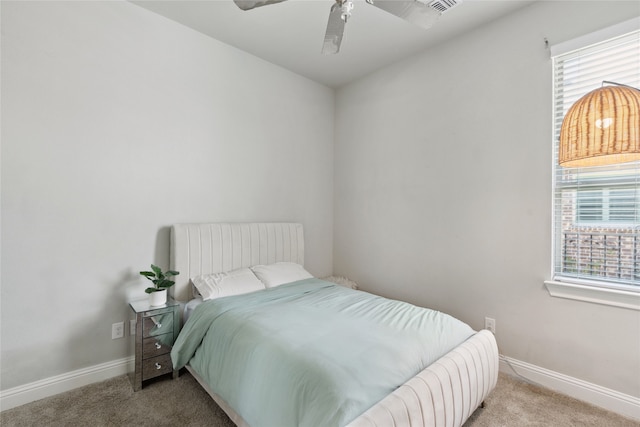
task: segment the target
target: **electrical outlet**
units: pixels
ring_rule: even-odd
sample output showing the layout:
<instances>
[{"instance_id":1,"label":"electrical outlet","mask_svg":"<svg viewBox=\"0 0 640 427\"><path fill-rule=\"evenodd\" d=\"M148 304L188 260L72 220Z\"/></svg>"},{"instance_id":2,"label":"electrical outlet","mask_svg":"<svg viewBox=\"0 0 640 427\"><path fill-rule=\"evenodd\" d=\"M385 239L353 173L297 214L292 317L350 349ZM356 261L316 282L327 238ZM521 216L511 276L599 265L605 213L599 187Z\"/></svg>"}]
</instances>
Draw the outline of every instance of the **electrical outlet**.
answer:
<instances>
[{"instance_id":1,"label":"electrical outlet","mask_svg":"<svg viewBox=\"0 0 640 427\"><path fill-rule=\"evenodd\" d=\"M496 323L495 319L487 317L485 317L485 329L486 329L490 331L494 334L496 334Z\"/></svg>"},{"instance_id":2,"label":"electrical outlet","mask_svg":"<svg viewBox=\"0 0 640 427\"><path fill-rule=\"evenodd\" d=\"M130 330L129 332L130 336L134 336L136 332L136 321L135 319L131 319L129 322Z\"/></svg>"},{"instance_id":3,"label":"electrical outlet","mask_svg":"<svg viewBox=\"0 0 640 427\"><path fill-rule=\"evenodd\" d=\"M112 339L116 339L121 338L124 336L124 322L122 321L123 322L119 322L112 324Z\"/></svg>"}]
</instances>

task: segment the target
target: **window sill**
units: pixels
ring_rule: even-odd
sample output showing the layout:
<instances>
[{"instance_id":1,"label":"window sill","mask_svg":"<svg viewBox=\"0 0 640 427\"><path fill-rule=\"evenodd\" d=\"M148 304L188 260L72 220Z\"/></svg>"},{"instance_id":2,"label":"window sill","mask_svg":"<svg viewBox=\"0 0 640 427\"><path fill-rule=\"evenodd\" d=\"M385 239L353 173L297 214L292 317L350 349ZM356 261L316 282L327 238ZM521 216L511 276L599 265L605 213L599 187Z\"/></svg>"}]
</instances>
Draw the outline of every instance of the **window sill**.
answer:
<instances>
[{"instance_id":1,"label":"window sill","mask_svg":"<svg viewBox=\"0 0 640 427\"><path fill-rule=\"evenodd\" d=\"M600 304L640 311L640 292L622 290L586 285L575 283L562 282L554 280L549 280L544 282L548 291L551 296Z\"/></svg>"}]
</instances>

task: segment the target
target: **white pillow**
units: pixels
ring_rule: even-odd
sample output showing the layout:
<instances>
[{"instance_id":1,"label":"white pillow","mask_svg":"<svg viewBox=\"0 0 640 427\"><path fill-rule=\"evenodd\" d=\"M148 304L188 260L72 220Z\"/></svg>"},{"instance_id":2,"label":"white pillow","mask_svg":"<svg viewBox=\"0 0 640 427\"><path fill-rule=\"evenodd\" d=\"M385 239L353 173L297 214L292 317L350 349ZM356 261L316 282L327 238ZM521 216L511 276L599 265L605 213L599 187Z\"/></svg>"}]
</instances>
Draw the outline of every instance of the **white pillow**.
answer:
<instances>
[{"instance_id":1,"label":"white pillow","mask_svg":"<svg viewBox=\"0 0 640 427\"><path fill-rule=\"evenodd\" d=\"M265 286L248 267L227 272L192 277L191 281L201 295L204 300L214 299L222 297L242 294L265 289Z\"/></svg>"},{"instance_id":2,"label":"white pillow","mask_svg":"<svg viewBox=\"0 0 640 427\"><path fill-rule=\"evenodd\" d=\"M358 290L358 286L357 283L345 277L339 276L328 276L321 279L328 282L331 282L342 286L353 289Z\"/></svg>"},{"instance_id":3,"label":"white pillow","mask_svg":"<svg viewBox=\"0 0 640 427\"><path fill-rule=\"evenodd\" d=\"M312 278L314 277L300 265L292 262L280 262L275 264L265 265L259 265L251 267L251 269L255 274L264 284L268 288L275 287L283 284L305 279Z\"/></svg>"}]
</instances>

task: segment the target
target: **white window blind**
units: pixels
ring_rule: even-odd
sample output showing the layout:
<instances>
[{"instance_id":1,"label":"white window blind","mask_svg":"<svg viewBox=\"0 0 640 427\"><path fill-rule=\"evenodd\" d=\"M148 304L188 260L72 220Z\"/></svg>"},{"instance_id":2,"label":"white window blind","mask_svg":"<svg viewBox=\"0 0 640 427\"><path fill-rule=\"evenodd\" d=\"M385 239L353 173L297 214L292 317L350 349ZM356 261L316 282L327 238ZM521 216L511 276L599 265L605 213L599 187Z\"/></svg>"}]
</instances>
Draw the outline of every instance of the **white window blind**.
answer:
<instances>
[{"instance_id":1,"label":"white window blind","mask_svg":"<svg viewBox=\"0 0 640 427\"><path fill-rule=\"evenodd\" d=\"M560 167L557 162L559 134L563 118L570 107L585 94L603 85L603 80L640 88L640 30L625 35L565 53L553 57L554 79L554 148L553 167L554 173L553 280L596 286L640 290L640 162L598 167L570 168Z\"/></svg>"}]
</instances>

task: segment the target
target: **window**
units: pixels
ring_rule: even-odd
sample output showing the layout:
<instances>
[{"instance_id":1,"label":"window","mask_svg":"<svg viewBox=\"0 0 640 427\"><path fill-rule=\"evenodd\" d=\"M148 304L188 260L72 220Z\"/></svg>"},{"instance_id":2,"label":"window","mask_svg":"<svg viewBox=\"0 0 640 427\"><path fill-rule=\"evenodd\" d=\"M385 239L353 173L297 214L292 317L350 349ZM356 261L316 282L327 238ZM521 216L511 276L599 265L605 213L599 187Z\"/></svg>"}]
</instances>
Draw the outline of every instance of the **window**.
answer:
<instances>
[{"instance_id":1,"label":"window","mask_svg":"<svg viewBox=\"0 0 640 427\"><path fill-rule=\"evenodd\" d=\"M638 222L640 211L635 208L635 201L639 198L638 189L633 187L625 188L602 187L597 189L584 189L576 193L575 223L580 226L623 227L632 227Z\"/></svg>"},{"instance_id":2,"label":"window","mask_svg":"<svg viewBox=\"0 0 640 427\"><path fill-rule=\"evenodd\" d=\"M602 85L603 81L614 82L640 88L640 33L636 22L634 30L594 44L584 45L553 56L554 98L554 151L553 162L554 184L553 259L553 283L566 283L608 290L616 290L635 293L640 298L640 162L606 166L574 168L560 167L557 162L559 137L562 120L568 110L579 98ZM636 305L640 299L634 299Z\"/></svg>"}]
</instances>

